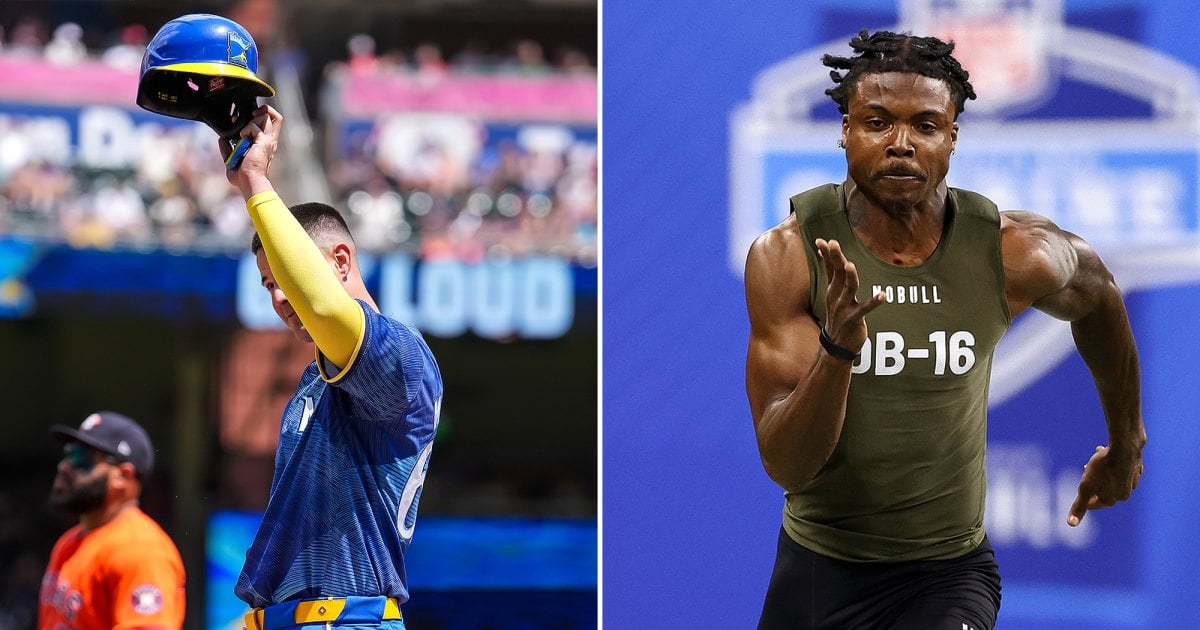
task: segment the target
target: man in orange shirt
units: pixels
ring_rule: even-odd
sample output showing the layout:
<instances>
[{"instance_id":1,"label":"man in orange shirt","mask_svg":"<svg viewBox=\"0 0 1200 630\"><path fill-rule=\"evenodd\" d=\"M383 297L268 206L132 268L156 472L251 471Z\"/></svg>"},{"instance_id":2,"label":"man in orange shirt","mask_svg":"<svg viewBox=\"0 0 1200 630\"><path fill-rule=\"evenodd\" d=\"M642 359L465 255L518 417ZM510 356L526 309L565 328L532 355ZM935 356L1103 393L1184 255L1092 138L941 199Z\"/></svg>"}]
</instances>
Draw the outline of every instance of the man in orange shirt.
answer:
<instances>
[{"instance_id":1,"label":"man in orange shirt","mask_svg":"<svg viewBox=\"0 0 1200 630\"><path fill-rule=\"evenodd\" d=\"M180 554L170 537L137 506L142 487L153 466L154 449L144 429L131 419L113 412L100 412L89 415L77 429L56 424L51 430L63 443L64 456L59 463L50 496L51 505L79 516L79 524L66 531L54 546L41 586L38 630L177 629L182 627L185 607L185 574Z\"/></svg>"}]
</instances>

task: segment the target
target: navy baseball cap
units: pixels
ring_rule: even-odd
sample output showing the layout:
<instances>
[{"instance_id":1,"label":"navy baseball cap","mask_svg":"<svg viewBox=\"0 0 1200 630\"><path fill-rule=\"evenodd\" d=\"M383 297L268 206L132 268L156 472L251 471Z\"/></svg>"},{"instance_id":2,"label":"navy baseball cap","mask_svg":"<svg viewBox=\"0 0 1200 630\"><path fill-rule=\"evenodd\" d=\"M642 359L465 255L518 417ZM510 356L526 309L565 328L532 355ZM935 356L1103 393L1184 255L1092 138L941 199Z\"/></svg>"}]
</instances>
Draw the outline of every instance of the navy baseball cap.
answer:
<instances>
[{"instance_id":1,"label":"navy baseball cap","mask_svg":"<svg viewBox=\"0 0 1200 630\"><path fill-rule=\"evenodd\" d=\"M63 442L77 441L109 455L120 461L132 463L139 477L145 479L151 471L154 463L154 453L152 444L145 430L133 420L121 414L109 411L100 411L87 416L76 429L61 424L53 426L49 431Z\"/></svg>"}]
</instances>

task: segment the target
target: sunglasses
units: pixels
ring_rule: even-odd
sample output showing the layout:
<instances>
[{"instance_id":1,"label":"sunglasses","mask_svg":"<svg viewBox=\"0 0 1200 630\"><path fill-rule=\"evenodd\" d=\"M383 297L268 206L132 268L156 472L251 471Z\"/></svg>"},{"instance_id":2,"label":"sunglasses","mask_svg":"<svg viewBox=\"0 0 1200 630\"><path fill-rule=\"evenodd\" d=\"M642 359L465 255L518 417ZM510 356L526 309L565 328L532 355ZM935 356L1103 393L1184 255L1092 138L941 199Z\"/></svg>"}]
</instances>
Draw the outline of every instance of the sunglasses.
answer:
<instances>
[{"instance_id":1,"label":"sunglasses","mask_svg":"<svg viewBox=\"0 0 1200 630\"><path fill-rule=\"evenodd\" d=\"M64 445L63 450L63 457L71 467L81 472L89 472L98 463L93 455L94 449L89 448L78 442L71 442ZM110 455L104 455L103 460L114 465L120 461Z\"/></svg>"}]
</instances>

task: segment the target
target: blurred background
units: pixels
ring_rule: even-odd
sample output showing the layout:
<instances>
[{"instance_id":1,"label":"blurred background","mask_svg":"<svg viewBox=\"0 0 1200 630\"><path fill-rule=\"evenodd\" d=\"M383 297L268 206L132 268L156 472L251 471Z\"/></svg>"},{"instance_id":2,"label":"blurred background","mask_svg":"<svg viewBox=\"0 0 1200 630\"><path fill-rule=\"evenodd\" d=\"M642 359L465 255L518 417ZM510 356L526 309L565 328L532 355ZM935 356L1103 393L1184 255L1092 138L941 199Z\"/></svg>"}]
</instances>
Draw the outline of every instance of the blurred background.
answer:
<instances>
[{"instance_id":1,"label":"blurred background","mask_svg":"<svg viewBox=\"0 0 1200 630\"><path fill-rule=\"evenodd\" d=\"M46 431L53 423L77 424L92 411L111 408L146 425L158 451L157 467L142 505L174 537L189 572L187 629L241 627L242 606L231 591L268 490L280 413L311 353L279 327L247 252L252 229L237 191L226 182L213 131L197 123L155 116L133 106L144 46L162 24L185 13L217 13L244 24L259 45L260 75L278 90L270 101L287 120L273 177L285 202L328 201L344 212L358 240L369 285L385 313L420 327L441 364L446 392L442 420L409 562L413 602L404 609L411 628L587 628L597 626L597 479L598 11L594 0L423 0L418 2L227 0L168 2L14 0L0 4L0 345L7 402L0 468L0 630L33 628L39 583L52 543L73 521L48 510L45 501L61 451Z\"/></svg>"},{"instance_id":2,"label":"blurred background","mask_svg":"<svg viewBox=\"0 0 1200 630\"><path fill-rule=\"evenodd\" d=\"M758 458L744 385L747 335L742 267L751 238L786 218L788 197L820 183L843 181L846 171L838 114L824 90L832 85L822 54L849 55L849 41L861 28L909 31L952 39L980 98L967 104L947 181L988 194L1004 209L1026 209L1046 215L1096 246L1124 290L1141 357L1143 410L1149 434L1142 484L1127 503L1089 514L1079 529L1064 525L1082 466L1107 435L1094 387L1065 326L1030 311L1013 324L992 365L987 526L1004 578L998 630L1123 630L1189 626L1200 611L1195 592L1200 545L1190 528L1197 512L1200 376L1200 318L1200 50L1195 45L1194 3L1177 0L788 0L650 3L610 0L603 3L604 255L603 415L604 465L603 621L607 628L748 628L756 624L774 558L784 495L767 477Z\"/></svg>"}]
</instances>

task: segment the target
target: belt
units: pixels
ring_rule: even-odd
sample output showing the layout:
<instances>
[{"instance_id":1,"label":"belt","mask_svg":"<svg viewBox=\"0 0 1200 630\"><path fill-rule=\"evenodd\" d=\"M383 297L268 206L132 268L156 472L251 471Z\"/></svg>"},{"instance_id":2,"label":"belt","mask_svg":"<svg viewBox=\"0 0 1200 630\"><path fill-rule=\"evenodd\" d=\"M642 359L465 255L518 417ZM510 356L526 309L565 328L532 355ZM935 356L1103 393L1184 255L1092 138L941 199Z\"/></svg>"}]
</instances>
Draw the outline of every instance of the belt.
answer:
<instances>
[{"instance_id":1,"label":"belt","mask_svg":"<svg viewBox=\"0 0 1200 630\"><path fill-rule=\"evenodd\" d=\"M347 605L347 600L343 598L329 598L313 600L303 600L295 603L294 618L295 624L329 623L337 620ZM245 630L264 630L264 609L258 608L244 614ZM402 616L397 598L388 597L385 601L384 610L380 620L401 620Z\"/></svg>"}]
</instances>

